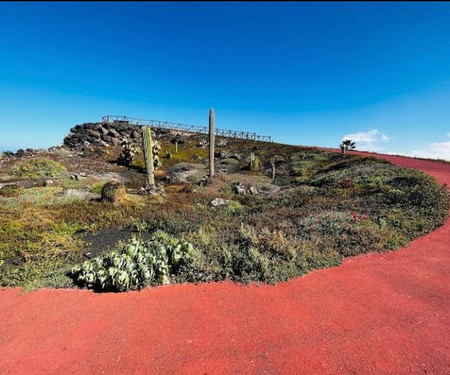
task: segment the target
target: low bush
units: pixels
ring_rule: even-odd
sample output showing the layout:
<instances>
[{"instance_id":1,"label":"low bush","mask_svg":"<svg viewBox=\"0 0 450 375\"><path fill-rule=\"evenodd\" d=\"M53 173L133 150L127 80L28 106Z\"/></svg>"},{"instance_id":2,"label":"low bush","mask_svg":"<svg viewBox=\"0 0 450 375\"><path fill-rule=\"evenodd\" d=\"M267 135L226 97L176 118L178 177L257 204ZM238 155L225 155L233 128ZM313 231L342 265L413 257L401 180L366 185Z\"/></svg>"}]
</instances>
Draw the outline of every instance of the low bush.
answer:
<instances>
[{"instance_id":1,"label":"low bush","mask_svg":"<svg viewBox=\"0 0 450 375\"><path fill-rule=\"evenodd\" d=\"M47 158L35 158L19 162L12 166L9 172L12 175L19 177L31 178L35 178L56 177L62 174L67 169L59 163Z\"/></svg>"}]
</instances>

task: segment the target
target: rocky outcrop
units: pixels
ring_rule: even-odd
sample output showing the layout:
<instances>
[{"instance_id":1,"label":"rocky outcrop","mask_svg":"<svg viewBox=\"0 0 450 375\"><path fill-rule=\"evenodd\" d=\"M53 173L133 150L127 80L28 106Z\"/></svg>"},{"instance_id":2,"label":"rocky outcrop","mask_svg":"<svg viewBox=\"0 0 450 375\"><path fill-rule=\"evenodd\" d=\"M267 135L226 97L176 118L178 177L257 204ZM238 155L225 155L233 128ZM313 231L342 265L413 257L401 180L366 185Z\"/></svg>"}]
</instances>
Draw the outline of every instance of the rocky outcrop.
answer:
<instances>
[{"instance_id":1,"label":"rocky outcrop","mask_svg":"<svg viewBox=\"0 0 450 375\"><path fill-rule=\"evenodd\" d=\"M109 147L118 146L122 140L122 139L127 138L131 139L132 143L140 144L142 139L142 126L128 124L124 122L117 122L115 123L86 123L73 127L63 141L64 145L71 149L77 149L88 146L98 146ZM166 139L173 139L176 134L179 138L181 135L169 129L153 128L152 131L152 136L159 140Z\"/></svg>"}]
</instances>

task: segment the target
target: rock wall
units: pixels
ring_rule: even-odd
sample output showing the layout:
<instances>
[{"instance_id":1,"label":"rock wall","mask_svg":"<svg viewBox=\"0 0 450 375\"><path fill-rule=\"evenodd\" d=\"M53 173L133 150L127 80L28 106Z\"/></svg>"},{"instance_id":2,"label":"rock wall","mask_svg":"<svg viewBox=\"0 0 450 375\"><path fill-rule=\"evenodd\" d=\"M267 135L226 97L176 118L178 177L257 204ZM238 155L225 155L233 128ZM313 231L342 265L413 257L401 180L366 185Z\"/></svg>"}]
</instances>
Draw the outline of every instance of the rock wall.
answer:
<instances>
[{"instance_id":1,"label":"rock wall","mask_svg":"<svg viewBox=\"0 0 450 375\"><path fill-rule=\"evenodd\" d=\"M117 146L123 138L130 138L133 143L141 144L142 130L142 126L129 124L121 122L116 122L114 123L86 123L73 127L68 135L64 139L63 144L69 148L74 149L91 145L108 147ZM176 132L166 129L153 128L152 130L154 138L160 140L165 138L170 139L176 136L178 132Z\"/></svg>"}]
</instances>

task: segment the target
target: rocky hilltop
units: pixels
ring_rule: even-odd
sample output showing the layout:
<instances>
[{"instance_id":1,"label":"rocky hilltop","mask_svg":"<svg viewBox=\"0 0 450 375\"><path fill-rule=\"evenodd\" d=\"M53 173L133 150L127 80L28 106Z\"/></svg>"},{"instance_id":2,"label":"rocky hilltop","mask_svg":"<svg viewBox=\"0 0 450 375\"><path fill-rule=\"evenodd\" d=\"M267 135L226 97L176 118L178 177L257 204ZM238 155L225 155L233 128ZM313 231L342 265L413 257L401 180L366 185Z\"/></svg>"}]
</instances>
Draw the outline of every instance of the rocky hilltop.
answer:
<instances>
[{"instance_id":1,"label":"rocky hilltop","mask_svg":"<svg viewBox=\"0 0 450 375\"><path fill-rule=\"evenodd\" d=\"M130 138L133 143L141 143L142 130L142 126L138 125L131 125L125 122L117 122L111 123L85 123L74 127L70 129L70 133L64 138L63 144L71 149L76 149L92 145L97 146L110 147L119 145L122 138ZM182 139L188 137L198 136L198 134L176 131L168 129L156 128L152 128L153 136L157 139L162 141L165 140L169 141L176 138Z\"/></svg>"}]
</instances>

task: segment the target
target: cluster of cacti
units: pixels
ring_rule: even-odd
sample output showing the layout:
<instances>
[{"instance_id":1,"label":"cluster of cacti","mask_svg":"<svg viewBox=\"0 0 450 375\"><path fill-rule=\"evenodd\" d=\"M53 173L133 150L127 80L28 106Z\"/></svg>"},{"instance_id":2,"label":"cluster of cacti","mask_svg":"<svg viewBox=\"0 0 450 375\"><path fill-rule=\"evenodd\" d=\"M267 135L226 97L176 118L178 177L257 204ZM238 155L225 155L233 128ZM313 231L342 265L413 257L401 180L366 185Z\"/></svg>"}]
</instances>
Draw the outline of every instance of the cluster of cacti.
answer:
<instances>
[{"instance_id":1,"label":"cluster of cacti","mask_svg":"<svg viewBox=\"0 0 450 375\"><path fill-rule=\"evenodd\" d=\"M126 190L124 185L116 181L112 181L104 184L101 191L101 196L102 200L112 202L112 203L121 201L125 199L126 195Z\"/></svg>"},{"instance_id":2,"label":"cluster of cacti","mask_svg":"<svg viewBox=\"0 0 450 375\"><path fill-rule=\"evenodd\" d=\"M163 232L156 232L152 240L146 241L134 238L120 251L112 251L101 257L97 257L72 268L71 274L76 282L89 288L106 291L110 290L125 291L131 289L138 289L145 286L170 283L170 277L182 264L186 264L192 258L194 250L192 245L188 242L176 239Z\"/></svg>"},{"instance_id":3,"label":"cluster of cacti","mask_svg":"<svg viewBox=\"0 0 450 375\"><path fill-rule=\"evenodd\" d=\"M215 122L214 109L212 108L210 109L209 118L209 171L210 177L214 177L214 158L215 136Z\"/></svg>"},{"instance_id":4,"label":"cluster of cacti","mask_svg":"<svg viewBox=\"0 0 450 375\"><path fill-rule=\"evenodd\" d=\"M123 138L120 144L122 148L121 154L120 154L118 158L118 162L127 166L131 166L135 156L138 152L138 148L134 145L133 144L130 138Z\"/></svg>"},{"instance_id":5,"label":"cluster of cacti","mask_svg":"<svg viewBox=\"0 0 450 375\"><path fill-rule=\"evenodd\" d=\"M260 160L258 156L256 156L254 152L251 152L249 157L248 158L249 163L248 168L251 171L255 172L259 171L260 167L261 167L260 162Z\"/></svg>"}]
</instances>

